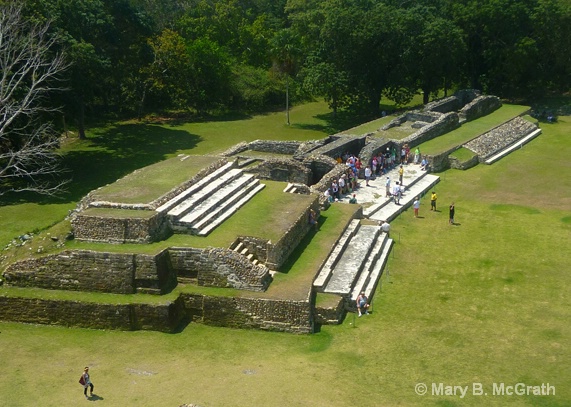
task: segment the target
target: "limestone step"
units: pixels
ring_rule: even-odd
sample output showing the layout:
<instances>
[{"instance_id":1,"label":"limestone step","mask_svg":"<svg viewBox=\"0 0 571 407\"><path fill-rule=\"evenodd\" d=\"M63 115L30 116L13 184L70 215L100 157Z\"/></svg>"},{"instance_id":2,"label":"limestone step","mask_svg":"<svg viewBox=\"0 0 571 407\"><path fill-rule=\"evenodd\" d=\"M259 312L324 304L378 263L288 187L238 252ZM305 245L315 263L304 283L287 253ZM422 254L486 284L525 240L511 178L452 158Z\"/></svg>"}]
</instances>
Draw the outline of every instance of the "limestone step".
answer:
<instances>
[{"instance_id":1,"label":"limestone step","mask_svg":"<svg viewBox=\"0 0 571 407\"><path fill-rule=\"evenodd\" d=\"M422 196L435 186L439 181L439 177L431 174L427 174L408 189L402 197L400 201L400 205L396 205L393 200L392 200L370 216L368 218L375 220L385 220L390 222L406 209L411 206L416 196Z\"/></svg>"},{"instance_id":2,"label":"limestone step","mask_svg":"<svg viewBox=\"0 0 571 407\"><path fill-rule=\"evenodd\" d=\"M284 189L283 192L286 193L290 192L290 190L294 187L292 183L288 183Z\"/></svg>"},{"instance_id":3,"label":"limestone step","mask_svg":"<svg viewBox=\"0 0 571 407\"><path fill-rule=\"evenodd\" d=\"M331 277L323 292L348 296L364 267L369 256L381 231L379 226L371 225L361 225L357 233L352 237L341 258L331 273Z\"/></svg>"},{"instance_id":4,"label":"limestone step","mask_svg":"<svg viewBox=\"0 0 571 407\"><path fill-rule=\"evenodd\" d=\"M488 158L483 162L486 164L491 164L495 162L517 149L524 147L522 146L536 137L541 134L542 130L538 128L538 129L509 146L497 153Z\"/></svg>"},{"instance_id":5,"label":"limestone step","mask_svg":"<svg viewBox=\"0 0 571 407\"><path fill-rule=\"evenodd\" d=\"M234 163L230 162L224 165L193 184L188 188L179 194L156 209L157 212L167 212L184 200L202 188L207 184L232 168L233 164Z\"/></svg>"},{"instance_id":6,"label":"limestone step","mask_svg":"<svg viewBox=\"0 0 571 407\"><path fill-rule=\"evenodd\" d=\"M183 216L226 184L231 182L242 175L242 170L238 169L230 169L230 170L222 174L218 177L210 180L210 182L191 195L171 209L167 213L169 217L175 220Z\"/></svg>"},{"instance_id":7,"label":"limestone step","mask_svg":"<svg viewBox=\"0 0 571 407\"><path fill-rule=\"evenodd\" d=\"M365 291L366 295L370 300L373 296L379 280L382 275L394 241L385 235L386 239L384 239L381 251L368 276L367 280L361 285L356 285L351 294L351 302L355 303L358 296L361 291Z\"/></svg>"},{"instance_id":8,"label":"limestone step","mask_svg":"<svg viewBox=\"0 0 571 407\"><path fill-rule=\"evenodd\" d=\"M385 197L385 190L384 185L379 194L381 197L376 200L375 204L363 209L363 217L369 218L376 212L392 201L392 198ZM410 189L418 182L428 174L423 171L417 173L416 176L411 176L403 180L403 182L405 185L405 195L409 189ZM391 179L391 191L393 186L398 178L398 174L395 178Z\"/></svg>"},{"instance_id":9,"label":"limestone step","mask_svg":"<svg viewBox=\"0 0 571 407\"><path fill-rule=\"evenodd\" d=\"M232 250L236 252L240 252L243 248L244 246L243 242L239 242Z\"/></svg>"},{"instance_id":10,"label":"limestone step","mask_svg":"<svg viewBox=\"0 0 571 407\"><path fill-rule=\"evenodd\" d=\"M218 208L222 202L231 201L231 199L239 199L241 191L254 179L254 175L250 174L243 174L231 182L223 186L214 192L214 193L192 208L192 210L179 219L179 223L191 226L197 223ZM256 184L260 182L255 179Z\"/></svg>"},{"instance_id":11,"label":"limestone step","mask_svg":"<svg viewBox=\"0 0 571 407\"><path fill-rule=\"evenodd\" d=\"M357 231L360 225L360 219L353 219L347 226L345 230L334 246L326 261L323 265L317 277L314 281L313 285L318 291L322 291L330 279L332 271L352 237Z\"/></svg>"},{"instance_id":12,"label":"limestone step","mask_svg":"<svg viewBox=\"0 0 571 407\"><path fill-rule=\"evenodd\" d=\"M351 295L352 300L355 292L360 293L366 285L369 280L371 272L381 256L382 250L388 238L386 234L382 233L378 238L375 243L370 255L367 257L366 262L361 273L360 273L359 277L354 285ZM354 300L356 300L355 296Z\"/></svg>"},{"instance_id":13,"label":"limestone step","mask_svg":"<svg viewBox=\"0 0 571 407\"><path fill-rule=\"evenodd\" d=\"M213 230L223 222L245 204L254 196L265 187L265 184L259 184L247 194L234 204L221 213L202 229L198 233L199 236L206 236Z\"/></svg>"},{"instance_id":14,"label":"limestone step","mask_svg":"<svg viewBox=\"0 0 571 407\"><path fill-rule=\"evenodd\" d=\"M191 227L194 233L198 234L198 233L216 219L219 215L223 214L226 210L230 208L244 197L249 195L251 191L252 191L260 185L259 179L253 179L243 188L239 190L236 193L229 195L231 197L221 201L220 200L216 207L212 208L207 215L202 218L199 222L193 224Z\"/></svg>"}]
</instances>

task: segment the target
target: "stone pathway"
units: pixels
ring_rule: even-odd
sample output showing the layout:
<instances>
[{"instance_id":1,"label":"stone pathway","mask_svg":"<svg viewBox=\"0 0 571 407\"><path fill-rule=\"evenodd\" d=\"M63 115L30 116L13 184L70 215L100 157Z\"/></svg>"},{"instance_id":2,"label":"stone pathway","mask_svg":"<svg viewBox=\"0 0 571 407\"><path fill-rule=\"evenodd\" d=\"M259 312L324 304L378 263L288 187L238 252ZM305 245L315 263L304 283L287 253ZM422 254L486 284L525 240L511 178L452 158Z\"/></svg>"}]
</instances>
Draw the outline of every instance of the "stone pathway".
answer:
<instances>
[{"instance_id":1,"label":"stone pathway","mask_svg":"<svg viewBox=\"0 0 571 407\"><path fill-rule=\"evenodd\" d=\"M396 205L391 198L385 198L386 191L385 184L387 176L391 179L391 189L395 182L399 180L398 167L390 171L387 174L379 176L369 182L369 186L365 186L365 180L360 180L360 187L354 192L358 203L364 207L363 212L364 217L378 221L382 220L391 221L402 212L411 206L416 196L422 196L430 190L435 184L439 182L439 177L425 172L421 170L419 165L412 164L404 165L403 183L405 187L405 191L400 201L400 205ZM348 194L339 202L348 204L351 194Z\"/></svg>"}]
</instances>

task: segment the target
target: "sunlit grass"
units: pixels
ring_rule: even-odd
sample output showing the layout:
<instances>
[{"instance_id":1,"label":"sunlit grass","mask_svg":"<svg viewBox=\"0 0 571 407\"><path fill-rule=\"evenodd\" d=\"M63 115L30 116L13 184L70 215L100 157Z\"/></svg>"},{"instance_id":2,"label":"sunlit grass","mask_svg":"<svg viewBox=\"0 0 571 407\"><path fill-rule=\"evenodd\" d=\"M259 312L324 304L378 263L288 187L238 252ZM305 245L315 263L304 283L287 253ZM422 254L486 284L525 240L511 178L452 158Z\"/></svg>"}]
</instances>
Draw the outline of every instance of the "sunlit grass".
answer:
<instances>
[{"instance_id":1,"label":"sunlit grass","mask_svg":"<svg viewBox=\"0 0 571 407\"><path fill-rule=\"evenodd\" d=\"M462 144L482 134L507 121L520 115L529 110L529 106L513 105L504 104L503 106L490 114L476 120L465 123L457 129L428 141L423 143L419 147L423 154L434 155L448 150L454 147Z\"/></svg>"}]
</instances>

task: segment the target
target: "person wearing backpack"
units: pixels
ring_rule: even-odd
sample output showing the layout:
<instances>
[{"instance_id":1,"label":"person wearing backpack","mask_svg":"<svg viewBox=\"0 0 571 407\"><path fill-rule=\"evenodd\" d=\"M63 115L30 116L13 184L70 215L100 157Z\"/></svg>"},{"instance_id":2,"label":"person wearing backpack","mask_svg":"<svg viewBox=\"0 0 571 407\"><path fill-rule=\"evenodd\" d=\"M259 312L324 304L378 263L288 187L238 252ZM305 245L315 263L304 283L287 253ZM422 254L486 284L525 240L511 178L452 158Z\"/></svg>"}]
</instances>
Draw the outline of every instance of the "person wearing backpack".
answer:
<instances>
[{"instance_id":1,"label":"person wearing backpack","mask_svg":"<svg viewBox=\"0 0 571 407\"><path fill-rule=\"evenodd\" d=\"M89 367L84 367L84 371L79 380L79 383L83 385L84 389L84 395L87 399L88 397L87 392L89 386L90 390L90 397L94 396L93 395L93 392L94 386L90 379L89 371Z\"/></svg>"}]
</instances>

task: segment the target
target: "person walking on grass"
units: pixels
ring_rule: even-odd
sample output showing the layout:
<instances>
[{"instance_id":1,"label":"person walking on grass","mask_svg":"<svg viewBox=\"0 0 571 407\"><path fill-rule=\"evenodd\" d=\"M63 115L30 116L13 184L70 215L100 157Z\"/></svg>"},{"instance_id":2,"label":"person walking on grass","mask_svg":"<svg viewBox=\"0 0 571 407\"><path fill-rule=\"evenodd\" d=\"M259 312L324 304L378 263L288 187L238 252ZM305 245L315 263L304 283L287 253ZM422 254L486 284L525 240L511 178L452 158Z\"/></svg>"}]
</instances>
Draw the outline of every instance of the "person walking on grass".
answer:
<instances>
[{"instance_id":1,"label":"person walking on grass","mask_svg":"<svg viewBox=\"0 0 571 407\"><path fill-rule=\"evenodd\" d=\"M84 387L84 394L85 398L88 398L87 391L89 386L90 391L90 395L89 397L93 397L93 392L94 386L90 379L89 371L89 367L85 367L84 370L83 374L81 375L80 382Z\"/></svg>"},{"instance_id":2,"label":"person walking on grass","mask_svg":"<svg viewBox=\"0 0 571 407\"><path fill-rule=\"evenodd\" d=\"M415 199L413 203L414 215L415 218L418 218L418 216L420 205L420 201L418 195Z\"/></svg>"},{"instance_id":3,"label":"person walking on grass","mask_svg":"<svg viewBox=\"0 0 571 407\"><path fill-rule=\"evenodd\" d=\"M430 197L431 205L431 211L436 211L436 207L437 195L434 190L431 194L431 199Z\"/></svg>"},{"instance_id":4,"label":"person walking on grass","mask_svg":"<svg viewBox=\"0 0 571 407\"><path fill-rule=\"evenodd\" d=\"M449 223L450 225L454 225L455 211L455 207L454 202L452 202L449 208Z\"/></svg>"}]
</instances>

